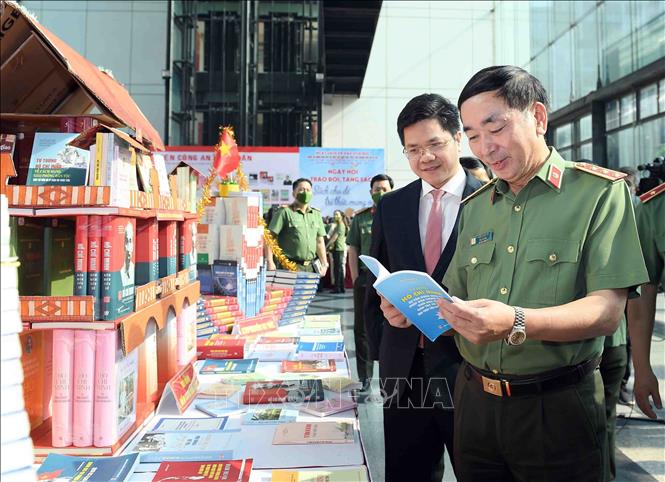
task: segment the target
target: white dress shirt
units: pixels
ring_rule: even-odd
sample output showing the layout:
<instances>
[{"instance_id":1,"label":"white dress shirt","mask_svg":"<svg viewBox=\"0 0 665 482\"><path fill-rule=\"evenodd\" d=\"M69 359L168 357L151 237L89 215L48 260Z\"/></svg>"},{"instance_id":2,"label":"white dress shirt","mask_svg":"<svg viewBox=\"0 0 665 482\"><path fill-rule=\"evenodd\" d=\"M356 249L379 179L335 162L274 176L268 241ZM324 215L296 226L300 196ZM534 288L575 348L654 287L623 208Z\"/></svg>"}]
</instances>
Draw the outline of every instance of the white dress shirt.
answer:
<instances>
[{"instance_id":1,"label":"white dress shirt","mask_svg":"<svg viewBox=\"0 0 665 482\"><path fill-rule=\"evenodd\" d=\"M441 198L443 218L442 229L442 250L444 249L452 233L459 210L466 181L466 172L460 167L457 173L447 182L440 189L446 192ZM433 196L429 193L436 189L423 180L421 180L422 186L419 207L419 228L421 244L421 249L424 249L428 218L433 204Z\"/></svg>"}]
</instances>

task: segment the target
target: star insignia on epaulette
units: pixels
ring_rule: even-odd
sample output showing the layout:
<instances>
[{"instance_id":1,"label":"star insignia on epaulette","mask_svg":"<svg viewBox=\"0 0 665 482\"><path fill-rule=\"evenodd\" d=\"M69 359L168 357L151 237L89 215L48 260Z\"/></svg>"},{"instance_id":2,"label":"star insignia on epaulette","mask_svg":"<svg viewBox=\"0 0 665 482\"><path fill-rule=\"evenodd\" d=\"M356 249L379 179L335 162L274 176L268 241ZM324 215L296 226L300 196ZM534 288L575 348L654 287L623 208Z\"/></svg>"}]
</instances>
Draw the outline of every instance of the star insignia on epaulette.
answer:
<instances>
[{"instance_id":1,"label":"star insignia on epaulette","mask_svg":"<svg viewBox=\"0 0 665 482\"><path fill-rule=\"evenodd\" d=\"M616 181L622 179L628 175L622 172L616 171L597 165L584 162L575 162L574 164L575 168L584 172L612 181Z\"/></svg>"},{"instance_id":2,"label":"star insignia on epaulette","mask_svg":"<svg viewBox=\"0 0 665 482\"><path fill-rule=\"evenodd\" d=\"M642 203L645 203L653 199L664 192L665 192L665 182L664 182L647 192L639 196Z\"/></svg>"}]
</instances>

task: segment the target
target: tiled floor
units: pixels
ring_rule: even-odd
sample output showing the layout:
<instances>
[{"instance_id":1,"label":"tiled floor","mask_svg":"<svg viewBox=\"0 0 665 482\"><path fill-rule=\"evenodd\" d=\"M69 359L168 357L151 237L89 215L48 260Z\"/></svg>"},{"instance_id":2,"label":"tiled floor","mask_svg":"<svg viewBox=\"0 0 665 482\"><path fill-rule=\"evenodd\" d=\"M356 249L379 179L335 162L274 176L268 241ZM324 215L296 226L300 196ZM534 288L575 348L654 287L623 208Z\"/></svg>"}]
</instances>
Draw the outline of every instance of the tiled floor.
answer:
<instances>
[{"instance_id":1,"label":"tiled floor","mask_svg":"<svg viewBox=\"0 0 665 482\"><path fill-rule=\"evenodd\" d=\"M631 407L619 405L617 409L620 418L617 421L617 482L632 482L665 481L665 425L662 421L665 417L665 410L658 411L661 424L648 421L636 406ZM371 472L374 482L384 481L384 460L382 414L380 402L370 402L360 405L359 411L361 430ZM346 294L319 293L307 314L326 314L337 313L341 314L347 351L354 373L355 371L355 347L353 337L353 303L351 290L347 290ZM651 357L655 372L659 379L661 396L665 393L665 297L661 294L658 299L658 308L655 327L651 347ZM447 459L443 482L456 481L453 474ZM378 380L374 380L374 392L378 391ZM378 374L378 366L375 362L375 378Z\"/></svg>"}]
</instances>

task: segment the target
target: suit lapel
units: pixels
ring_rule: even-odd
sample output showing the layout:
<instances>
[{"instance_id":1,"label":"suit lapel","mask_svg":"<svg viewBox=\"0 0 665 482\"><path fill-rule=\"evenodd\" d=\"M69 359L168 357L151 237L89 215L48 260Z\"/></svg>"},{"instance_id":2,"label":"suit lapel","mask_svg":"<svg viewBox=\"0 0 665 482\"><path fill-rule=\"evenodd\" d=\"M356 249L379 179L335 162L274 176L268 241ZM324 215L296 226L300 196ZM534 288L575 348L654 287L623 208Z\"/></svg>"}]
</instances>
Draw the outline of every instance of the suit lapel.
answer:
<instances>
[{"instance_id":1,"label":"suit lapel","mask_svg":"<svg viewBox=\"0 0 665 482\"><path fill-rule=\"evenodd\" d=\"M405 219L404 231L404 246L408 249L415 251L415 257L416 269L420 271L426 271L425 259L422 250L423 242L420 238L419 218L420 196L422 189L422 180L416 180L407 186L408 194L405 200L405 204L407 216Z\"/></svg>"}]
</instances>

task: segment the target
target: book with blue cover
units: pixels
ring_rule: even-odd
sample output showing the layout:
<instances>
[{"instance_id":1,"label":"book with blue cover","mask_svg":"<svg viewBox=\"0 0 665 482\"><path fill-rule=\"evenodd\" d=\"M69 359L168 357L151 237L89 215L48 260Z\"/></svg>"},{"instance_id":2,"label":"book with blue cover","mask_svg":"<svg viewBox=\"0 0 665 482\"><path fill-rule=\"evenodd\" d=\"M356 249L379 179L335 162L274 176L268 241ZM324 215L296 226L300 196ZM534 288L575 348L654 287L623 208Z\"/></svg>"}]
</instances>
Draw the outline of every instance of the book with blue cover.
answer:
<instances>
[{"instance_id":1,"label":"book with blue cover","mask_svg":"<svg viewBox=\"0 0 665 482\"><path fill-rule=\"evenodd\" d=\"M151 463L167 461L212 461L229 460L233 458L233 441L234 433L222 431L216 432L146 432L129 450L139 451L141 463Z\"/></svg>"},{"instance_id":2,"label":"book with blue cover","mask_svg":"<svg viewBox=\"0 0 665 482\"><path fill-rule=\"evenodd\" d=\"M39 481L67 481L78 480L105 481L124 481L129 479L139 462L139 453L133 453L112 457L79 457L50 453L39 468L37 473Z\"/></svg>"},{"instance_id":3,"label":"book with blue cover","mask_svg":"<svg viewBox=\"0 0 665 482\"><path fill-rule=\"evenodd\" d=\"M89 151L71 146L68 143L78 136L78 133L68 133L36 132L34 139L26 185L40 186L45 185L63 185L84 186L88 177L89 161Z\"/></svg>"},{"instance_id":4,"label":"book with blue cover","mask_svg":"<svg viewBox=\"0 0 665 482\"><path fill-rule=\"evenodd\" d=\"M237 263L233 261L225 261L215 260L212 269L213 291L214 295L238 297L240 302L241 298L238 290L239 284L238 270Z\"/></svg>"},{"instance_id":5,"label":"book with blue cover","mask_svg":"<svg viewBox=\"0 0 665 482\"><path fill-rule=\"evenodd\" d=\"M205 361L200 371L201 374L239 374L254 373L255 371L258 360L257 358L252 358L248 359L209 359Z\"/></svg>"},{"instance_id":6,"label":"book with blue cover","mask_svg":"<svg viewBox=\"0 0 665 482\"><path fill-rule=\"evenodd\" d=\"M406 270L391 273L377 260L371 256L361 255L360 259L377 278L373 285L377 292L383 296L430 340L434 341L443 333L451 329L447 321L440 317L437 301L442 298L452 301L450 295L435 281L425 272Z\"/></svg>"}]
</instances>

